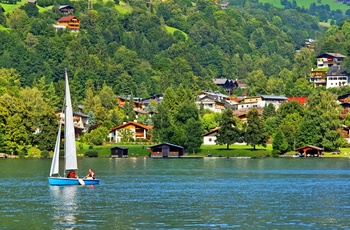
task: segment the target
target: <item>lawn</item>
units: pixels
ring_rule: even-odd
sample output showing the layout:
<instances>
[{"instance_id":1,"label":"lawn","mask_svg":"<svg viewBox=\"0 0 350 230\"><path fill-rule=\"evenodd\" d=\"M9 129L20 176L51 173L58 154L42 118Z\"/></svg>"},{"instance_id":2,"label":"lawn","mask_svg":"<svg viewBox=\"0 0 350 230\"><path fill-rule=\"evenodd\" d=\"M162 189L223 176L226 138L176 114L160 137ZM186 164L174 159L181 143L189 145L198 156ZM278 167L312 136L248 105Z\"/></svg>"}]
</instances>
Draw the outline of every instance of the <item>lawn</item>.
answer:
<instances>
[{"instance_id":1,"label":"lawn","mask_svg":"<svg viewBox=\"0 0 350 230\"><path fill-rule=\"evenodd\" d=\"M129 13L133 12L132 11L132 7L131 7L122 1L120 1L118 6L117 4L115 7L119 13L123 15Z\"/></svg>"},{"instance_id":2,"label":"lawn","mask_svg":"<svg viewBox=\"0 0 350 230\"><path fill-rule=\"evenodd\" d=\"M5 12L6 15L7 13L12 11L16 8L21 6L25 4L25 1L20 1L15 4L7 4L1 3L0 6L2 6L4 8Z\"/></svg>"},{"instance_id":3,"label":"lawn","mask_svg":"<svg viewBox=\"0 0 350 230\"><path fill-rule=\"evenodd\" d=\"M167 26L165 26L166 31L169 33L174 34L175 31L177 30L181 32L185 37L186 41L188 37L188 35L186 33L181 30L178 29L173 27Z\"/></svg>"},{"instance_id":4,"label":"lawn","mask_svg":"<svg viewBox=\"0 0 350 230\"><path fill-rule=\"evenodd\" d=\"M253 149L253 147L244 145L231 145L229 149L227 150L225 145L203 145L200 150L195 153L188 153L187 156L196 156L203 157L209 154L213 156L230 157L263 157L270 156L272 151L272 146L268 144L267 148L260 146L256 146L256 150ZM150 144L148 145L113 145L95 146L92 150L98 151L98 157L109 157L111 153L111 148L116 146L120 146L128 148L128 152L129 156L141 157L145 156L149 156L150 150L146 149L154 144ZM78 149L77 153L81 155L90 150L88 146L84 145L84 146L77 144Z\"/></svg>"},{"instance_id":5,"label":"lawn","mask_svg":"<svg viewBox=\"0 0 350 230\"><path fill-rule=\"evenodd\" d=\"M303 6L308 9L309 8L311 3L316 3L316 5L322 5L320 4L326 5L327 4L329 5L331 10L335 10L339 9L345 12L348 9L350 9L350 6L343 4L337 3L337 1L331 0L321 0L321 3L317 3L319 2L316 0L296 0L297 4L297 6L301 7ZM280 4L280 0L259 0L259 2L265 3L269 3L274 5L277 7L284 7ZM289 1L292 2L292 0Z\"/></svg>"}]
</instances>

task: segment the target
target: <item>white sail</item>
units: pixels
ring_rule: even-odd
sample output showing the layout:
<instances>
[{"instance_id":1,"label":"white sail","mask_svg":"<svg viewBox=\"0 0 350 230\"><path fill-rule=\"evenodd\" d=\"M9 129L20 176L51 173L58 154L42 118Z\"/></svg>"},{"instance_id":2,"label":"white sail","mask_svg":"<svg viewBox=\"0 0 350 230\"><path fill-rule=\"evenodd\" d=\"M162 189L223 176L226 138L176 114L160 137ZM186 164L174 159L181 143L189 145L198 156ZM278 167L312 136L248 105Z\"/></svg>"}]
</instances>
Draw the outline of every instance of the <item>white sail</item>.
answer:
<instances>
[{"instance_id":1,"label":"white sail","mask_svg":"<svg viewBox=\"0 0 350 230\"><path fill-rule=\"evenodd\" d=\"M76 152L75 135L73 117L73 112L72 108L71 101L69 86L67 72L66 70L65 75L65 95L66 106L65 109L65 161L65 170L77 170L77 159Z\"/></svg>"},{"instance_id":2,"label":"white sail","mask_svg":"<svg viewBox=\"0 0 350 230\"><path fill-rule=\"evenodd\" d=\"M62 124L61 119L58 132L55 147L53 156L52 161L50 172L50 177L55 174L58 174L59 172L59 155L61 132L61 128Z\"/></svg>"}]
</instances>

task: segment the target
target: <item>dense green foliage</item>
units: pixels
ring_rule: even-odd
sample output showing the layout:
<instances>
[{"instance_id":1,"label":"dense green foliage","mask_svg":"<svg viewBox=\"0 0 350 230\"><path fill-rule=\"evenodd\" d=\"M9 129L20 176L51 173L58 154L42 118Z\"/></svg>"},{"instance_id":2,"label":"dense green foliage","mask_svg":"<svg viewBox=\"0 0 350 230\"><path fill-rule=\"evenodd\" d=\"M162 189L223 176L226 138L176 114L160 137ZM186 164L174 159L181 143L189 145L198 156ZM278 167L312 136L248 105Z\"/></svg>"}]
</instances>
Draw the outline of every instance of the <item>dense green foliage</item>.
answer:
<instances>
[{"instance_id":1,"label":"dense green foliage","mask_svg":"<svg viewBox=\"0 0 350 230\"><path fill-rule=\"evenodd\" d=\"M316 144L332 150L340 146L340 136L338 130L342 121L337 115L340 110L330 102L335 99L324 88L315 89L305 79L315 65L314 56L322 52L339 52L349 56L349 22L345 21L328 29L324 36L325 28L319 26L320 13L315 17L296 7L282 9L252 0L233 1L228 9L223 10L211 0L183 1L176 0L162 1L153 1L151 6L140 0L124 2L130 8L122 12L118 1L96 1L92 10L87 10L87 1L39 0L38 5L53 7L40 13L34 4L26 4L9 12L0 12L0 25L10 30L0 30L0 134L7 153L25 154L30 146L37 146L42 150L52 150L58 124L54 111L60 108L63 103L63 69L68 68L74 109L77 110L79 103L84 105L84 113L89 114L89 126L99 125L102 127L84 136L83 140L97 146L106 140L108 129L125 121L136 120L136 115L132 108L133 96L144 98L157 93L164 93L164 102L158 106L155 102L147 109L159 112L151 118L147 116L138 116L138 120L145 124L154 124L153 140L183 145L190 152L197 150L202 143L201 134L221 124L223 131L226 123L235 128L237 124L227 118L196 109L193 96L200 90L219 90L212 82L213 78L237 79L249 85L248 93L252 95L261 94L271 94L293 96L323 95L336 111L327 112L328 107L323 104L317 104L313 98L307 110L292 103L282 105L275 115L268 107L261 118L251 113L244 135L247 143L253 146L267 143L267 134L274 135L277 131L276 124L283 126L282 132L288 143L288 150L294 149L295 144ZM75 9L74 15L81 19L81 32L55 31L53 26L63 15L58 11L59 4L71 4ZM317 38L314 54L307 48L301 48L308 37ZM129 96L132 100L122 108L118 107L117 96ZM349 92L349 87L327 90L334 94ZM231 139L222 141L228 146L234 140L239 140L238 129ZM124 133L124 140L131 141L130 134ZM350 70L350 62L347 57L344 65ZM342 19L333 15L332 19L340 23ZM243 90L238 88L234 93L241 95ZM328 118L335 121L324 125Z\"/></svg>"}]
</instances>

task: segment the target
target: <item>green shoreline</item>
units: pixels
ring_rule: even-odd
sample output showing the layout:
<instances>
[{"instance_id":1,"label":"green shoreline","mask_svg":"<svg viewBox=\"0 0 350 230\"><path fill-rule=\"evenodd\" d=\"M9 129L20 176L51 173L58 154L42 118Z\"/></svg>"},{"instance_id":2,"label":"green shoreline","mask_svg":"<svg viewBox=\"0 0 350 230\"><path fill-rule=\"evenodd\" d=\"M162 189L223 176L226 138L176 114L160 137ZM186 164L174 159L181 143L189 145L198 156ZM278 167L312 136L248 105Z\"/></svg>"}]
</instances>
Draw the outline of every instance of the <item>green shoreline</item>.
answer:
<instances>
[{"instance_id":1,"label":"green shoreline","mask_svg":"<svg viewBox=\"0 0 350 230\"><path fill-rule=\"evenodd\" d=\"M230 145L230 149L226 149L226 145L204 145L195 153L189 153L181 158L203 158L209 155L213 157L228 158L259 158L272 157L272 145L268 144L266 148L261 146L256 146L255 150L250 146L240 144ZM150 151L146 149L153 145L149 143L135 144L132 145L128 144L117 144L119 145L106 144L102 146L93 146L93 147L77 143L77 147L78 147L77 151L78 157L84 157L84 155L87 151L94 150L98 152L98 158L109 158L111 154L111 148L118 146L122 146L128 148L128 158L132 157L137 158L142 157L149 157ZM340 148L340 154L334 154L331 152L324 152L322 156L323 157L337 158L341 157L348 158L350 157L350 148ZM35 148L31 148L25 158L41 158L41 151ZM296 153L292 151L280 156L281 157L291 158ZM52 157L52 151L49 156ZM8 155L8 159L12 157ZM19 158L18 155L14 157Z\"/></svg>"}]
</instances>

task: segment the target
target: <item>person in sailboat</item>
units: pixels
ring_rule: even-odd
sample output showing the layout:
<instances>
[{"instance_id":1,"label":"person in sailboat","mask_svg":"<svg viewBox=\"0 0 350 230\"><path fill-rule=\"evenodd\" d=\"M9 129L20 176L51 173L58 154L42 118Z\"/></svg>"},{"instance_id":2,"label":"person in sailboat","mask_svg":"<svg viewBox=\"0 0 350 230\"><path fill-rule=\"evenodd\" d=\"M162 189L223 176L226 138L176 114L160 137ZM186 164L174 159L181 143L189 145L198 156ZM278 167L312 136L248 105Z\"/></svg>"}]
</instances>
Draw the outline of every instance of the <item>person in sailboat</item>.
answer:
<instances>
[{"instance_id":1,"label":"person in sailboat","mask_svg":"<svg viewBox=\"0 0 350 230\"><path fill-rule=\"evenodd\" d=\"M85 177L85 178L90 179L95 179L96 177L94 171L90 168L88 173Z\"/></svg>"},{"instance_id":2,"label":"person in sailboat","mask_svg":"<svg viewBox=\"0 0 350 230\"><path fill-rule=\"evenodd\" d=\"M72 170L68 172L70 173L67 174L67 178L77 178L77 176L75 172L75 171Z\"/></svg>"}]
</instances>

